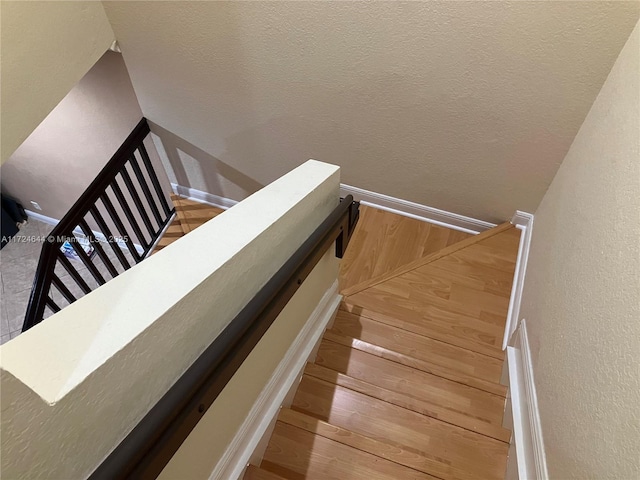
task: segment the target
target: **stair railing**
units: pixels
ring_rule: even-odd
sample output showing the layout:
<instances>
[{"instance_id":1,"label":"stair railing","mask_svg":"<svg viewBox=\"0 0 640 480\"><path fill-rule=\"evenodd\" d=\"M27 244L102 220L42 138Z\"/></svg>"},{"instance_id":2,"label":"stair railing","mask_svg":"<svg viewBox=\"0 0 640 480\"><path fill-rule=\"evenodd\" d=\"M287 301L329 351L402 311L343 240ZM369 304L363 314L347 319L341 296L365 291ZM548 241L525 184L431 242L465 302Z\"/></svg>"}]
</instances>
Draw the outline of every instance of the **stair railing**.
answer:
<instances>
[{"instance_id":1,"label":"stair railing","mask_svg":"<svg viewBox=\"0 0 640 480\"><path fill-rule=\"evenodd\" d=\"M67 213L44 240L23 325L23 332L41 322L44 318L46 309L54 313L143 260L152 250L156 242L175 214L175 209L169 205L143 142L150 132L147 120L143 117L113 156Z\"/></svg>"},{"instance_id":2,"label":"stair railing","mask_svg":"<svg viewBox=\"0 0 640 480\"><path fill-rule=\"evenodd\" d=\"M342 259L359 217L359 202L354 202L352 196L348 194L311 235L271 278L163 396L104 461L97 468L90 476L90 480L151 479L159 475L228 383L316 265L335 242L335 256Z\"/></svg>"}]
</instances>

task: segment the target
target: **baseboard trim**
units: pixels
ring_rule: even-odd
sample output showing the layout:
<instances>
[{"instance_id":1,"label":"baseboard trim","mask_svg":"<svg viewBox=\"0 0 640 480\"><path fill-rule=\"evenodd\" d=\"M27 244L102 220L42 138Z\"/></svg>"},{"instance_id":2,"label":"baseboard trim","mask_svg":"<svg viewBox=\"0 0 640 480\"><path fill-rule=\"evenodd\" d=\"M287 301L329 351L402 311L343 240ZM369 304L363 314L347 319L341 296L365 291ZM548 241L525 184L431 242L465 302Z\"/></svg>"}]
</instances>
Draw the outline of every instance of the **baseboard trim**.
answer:
<instances>
[{"instance_id":1,"label":"baseboard trim","mask_svg":"<svg viewBox=\"0 0 640 480\"><path fill-rule=\"evenodd\" d=\"M512 443L515 448L515 458L510 457L507 471L516 472L518 480L548 480L548 474L541 425L534 379L533 369L526 328L526 322L523 318L514 338L514 345L507 348L507 357L509 377L509 390L513 428ZM510 462L516 462L515 466Z\"/></svg>"},{"instance_id":2,"label":"baseboard trim","mask_svg":"<svg viewBox=\"0 0 640 480\"><path fill-rule=\"evenodd\" d=\"M472 234L477 234L496 226L496 224L480 220L408 201L374 192L369 191L356 187L344 184L341 184L341 196L345 196L349 194L353 195L354 199L361 202L363 204L394 213L448 228Z\"/></svg>"},{"instance_id":3,"label":"baseboard trim","mask_svg":"<svg viewBox=\"0 0 640 480\"><path fill-rule=\"evenodd\" d=\"M339 306L342 297L338 293L338 280L327 290L278 366L270 380L263 390L243 423L210 476L210 480L221 480L238 479L242 474L254 451L269 428L287 394L299 376L318 341L322 336L327 325L332 319Z\"/></svg>"},{"instance_id":4,"label":"baseboard trim","mask_svg":"<svg viewBox=\"0 0 640 480\"><path fill-rule=\"evenodd\" d=\"M217 207L225 210L237 204L238 201L223 197L203 191L188 187L172 183L171 184L172 191L179 196L187 199Z\"/></svg>"},{"instance_id":5,"label":"baseboard trim","mask_svg":"<svg viewBox=\"0 0 640 480\"><path fill-rule=\"evenodd\" d=\"M502 349L505 350L518 326L520 308L524 285L526 271L530 248L534 219L534 215L526 212L516 211L511 221L511 223L521 230L520 241L510 299L509 307L503 340Z\"/></svg>"},{"instance_id":6,"label":"baseboard trim","mask_svg":"<svg viewBox=\"0 0 640 480\"><path fill-rule=\"evenodd\" d=\"M472 234L477 234L496 226L495 224L427 206L366 190L345 184L341 184L340 190L341 196L353 195L354 199L366 205L400 215L460 231ZM238 203L238 201L227 198L192 188L172 183L171 186L174 193L188 199L220 208L227 209Z\"/></svg>"},{"instance_id":7,"label":"baseboard trim","mask_svg":"<svg viewBox=\"0 0 640 480\"><path fill-rule=\"evenodd\" d=\"M29 210L25 210L25 212L29 218L31 218L56 227L60 220L37 213ZM91 230L92 232L98 240L102 242L107 243L107 238L100 232ZM117 239L117 243L122 249L129 250L126 242ZM142 246L138 244L134 244L137 251L141 256L144 252L144 250ZM78 235L84 235L84 232L77 226L72 232ZM164 235L164 229L162 233Z\"/></svg>"}]
</instances>

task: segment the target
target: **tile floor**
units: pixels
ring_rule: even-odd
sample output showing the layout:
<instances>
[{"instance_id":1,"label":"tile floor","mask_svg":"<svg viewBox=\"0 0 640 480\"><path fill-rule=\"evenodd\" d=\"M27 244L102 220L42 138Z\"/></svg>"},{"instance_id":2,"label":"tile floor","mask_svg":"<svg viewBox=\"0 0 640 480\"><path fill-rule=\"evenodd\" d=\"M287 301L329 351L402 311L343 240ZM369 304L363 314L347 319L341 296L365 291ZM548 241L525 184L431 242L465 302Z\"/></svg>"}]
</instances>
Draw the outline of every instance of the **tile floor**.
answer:
<instances>
[{"instance_id":1,"label":"tile floor","mask_svg":"<svg viewBox=\"0 0 640 480\"><path fill-rule=\"evenodd\" d=\"M1 287L0 308L1 312L0 335L0 345L20 334L42 245L41 237L47 237L53 226L30 218L28 224L22 228L16 237L0 251L0 269ZM59 263L56 267L56 273L71 292L77 298L83 297L84 293L67 272ZM91 289L96 289L99 285L80 260L69 260L73 265ZM111 248L102 244L105 251L120 274L125 269L117 260L115 254ZM68 305L68 301L52 286L51 297L62 309ZM112 278L98 255L94 255L93 260L107 282ZM131 266L136 264L128 251L122 250ZM50 316L54 313L47 308L43 318Z\"/></svg>"},{"instance_id":2,"label":"tile floor","mask_svg":"<svg viewBox=\"0 0 640 480\"><path fill-rule=\"evenodd\" d=\"M2 286L0 304L1 315L0 334L0 344L5 343L20 333L42 245L41 237L48 235L53 226L31 219L20 231L0 252L0 275Z\"/></svg>"}]
</instances>

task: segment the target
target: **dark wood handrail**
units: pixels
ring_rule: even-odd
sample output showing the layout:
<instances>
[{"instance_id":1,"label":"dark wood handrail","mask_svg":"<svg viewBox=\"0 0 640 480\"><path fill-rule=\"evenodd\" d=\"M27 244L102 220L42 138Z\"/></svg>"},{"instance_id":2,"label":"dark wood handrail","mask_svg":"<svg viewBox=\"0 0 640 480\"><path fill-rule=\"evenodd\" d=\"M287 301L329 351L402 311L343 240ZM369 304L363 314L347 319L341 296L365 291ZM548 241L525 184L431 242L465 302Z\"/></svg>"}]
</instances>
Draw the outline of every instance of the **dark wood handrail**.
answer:
<instances>
[{"instance_id":1,"label":"dark wood handrail","mask_svg":"<svg viewBox=\"0 0 640 480\"><path fill-rule=\"evenodd\" d=\"M144 206L126 169L127 162L131 163L138 179L144 178L134 154L138 151L146 167L150 179L153 184L164 215L160 214L146 182L140 182L141 187L145 192L149 207L154 213L159 224L157 231L152 232L157 238L168 223L174 212L165 199L143 143L150 131L146 118L143 117L115 153L69 210L53 229L44 241L34 279L22 330L25 331L42 321L45 306L54 306L56 311L60 309L48 295L52 282L59 285L54 270L60 257L59 249L66 239L75 239L73 233L76 228L81 228L84 235L92 235L84 218L89 213L103 223L103 229L107 228L104 219L96 207L98 200L110 203L106 193L109 187L119 190L116 178L119 174L123 175L128 190L132 195L144 220L148 220L145 211L140 211ZM114 267L104 259L105 254L101 246L96 246L97 251L112 276L118 275ZM143 256L139 255L131 238L127 238L126 242L136 262L142 261ZM71 276L86 294L87 285L77 272L70 271ZM111 203L108 207L110 218L118 225L123 225ZM116 191L125 213L132 217L131 211L120 191ZM93 264L88 264L89 269L98 279L99 283L105 282ZM120 251L115 253L126 269L130 267ZM129 218L129 223L139 231L138 240L142 235L134 219ZM142 241L146 253L151 246ZM65 294L69 295L69 290L62 286ZM81 258L85 252L76 250ZM66 268L71 264L64 262ZM148 226L153 227L149 221Z\"/></svg>"},{"instance_id":2,"label":"dark wood handrail","mask_svg":"<svg viewBox=\"0 0 640 480\"><path fill-rule=\"evenodd\" d=\"M342 258L359 217L359 205L350 194L330 214L305 242L296 251L189 368L93 473L90 478L95 480L100 479L156 478L160 473L286 305L321 258L335 241L336 256Z\"/></svg>"}]
</instances>

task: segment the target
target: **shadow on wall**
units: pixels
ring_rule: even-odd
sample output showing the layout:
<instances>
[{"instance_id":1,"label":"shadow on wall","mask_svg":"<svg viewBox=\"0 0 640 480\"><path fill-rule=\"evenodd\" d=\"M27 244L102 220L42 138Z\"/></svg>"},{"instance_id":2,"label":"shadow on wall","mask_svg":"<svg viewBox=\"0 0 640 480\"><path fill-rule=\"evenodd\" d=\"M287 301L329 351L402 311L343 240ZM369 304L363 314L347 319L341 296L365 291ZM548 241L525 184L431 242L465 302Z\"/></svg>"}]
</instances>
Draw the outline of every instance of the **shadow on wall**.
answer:
<instances>
[{"instance_id":1,"label":"shadow on wall","mask_svg":"<svg viewBox=\"0 0 640 480\"><path fill-rule=\"evenodd\" d=\"M170 179L171 183L198 190L229 199L240 201L264 187L264 185L240 171L162 127L152 121L148 121L153 135L156 147Z\"/></svg>"}]
</instances>

